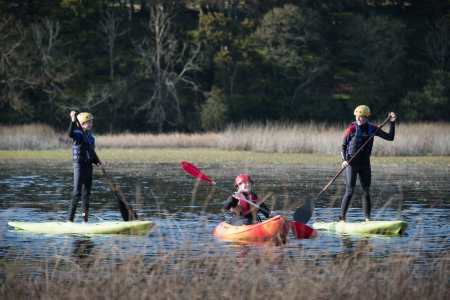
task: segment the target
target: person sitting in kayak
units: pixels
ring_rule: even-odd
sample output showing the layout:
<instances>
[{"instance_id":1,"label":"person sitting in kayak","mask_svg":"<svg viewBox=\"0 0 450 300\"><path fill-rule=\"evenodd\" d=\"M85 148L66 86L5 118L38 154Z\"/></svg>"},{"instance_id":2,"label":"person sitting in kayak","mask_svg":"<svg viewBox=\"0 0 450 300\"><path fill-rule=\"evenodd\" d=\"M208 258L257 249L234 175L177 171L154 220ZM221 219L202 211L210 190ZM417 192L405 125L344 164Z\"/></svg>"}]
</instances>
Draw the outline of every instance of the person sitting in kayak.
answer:
<instances>
[{"instance_id":1,"label":"person sitting in kayak","mask_svg":"<svg viewBox=\"0 0 450 300\"><path fill-rule=\"evenodd\" d=\"M74 171L74 182L72 198L68 220L73 223L77 205L81 197L83 213L82 214L84 222L88 222L89 200L91 190L93 169L91 164L102 165L95 151L95 139L92 134L93 120L94 119L92 113L84 112L78 114L74 111L70 111L70 117L71 121L68 132L69 137L73 140L72 152Z\"/></svg>"},{"instance_id":2,"label":"person sitting in kayak","mask_svg":"<svg viewBox=\"0 0 450 300\"><path fill-rule=\"evenodd\" d=\"M223 208L226 210L230 210L235 216L239 218L247 225L253 224L262 221L258 215L259 211L267 218L272 217L269 209L265 203L261 203L257 195L253 190L253 182L248 174L241 174L235 178L235 182L236 192L231 195L226 201ZM253 203L254 205L250 204Z\"/></svg>"},{"instance_id":3,"label":"person sitting in kayak","mask_svg":"<svg viewBox=\"0 0 450 300\"><path fill-rule=\"evenodd\" d=\"M388 133L380 129L375 125L369 122L367 118L371 115L369 107L365 105L358 105L354 111L355 121L350 124L344 133L341 156L342 156L342 167L346 168L345 173L346 189L341 204L341 214L339 218L340 221L345 221L348 208L353 194L356 181L358 175L364 194L363 206L366 221L370 221L371 207L370 195L371 175L371 165L370 160L373 144L372 138L357 155L356 157L352 158L361 146L370 138L374 135L386 140L393 141L395 136L395 122L398 116L393 112L389 112L390 122L390 128ZM348 162L351 158L350 165Z\"/></svg>"}]
</instances>

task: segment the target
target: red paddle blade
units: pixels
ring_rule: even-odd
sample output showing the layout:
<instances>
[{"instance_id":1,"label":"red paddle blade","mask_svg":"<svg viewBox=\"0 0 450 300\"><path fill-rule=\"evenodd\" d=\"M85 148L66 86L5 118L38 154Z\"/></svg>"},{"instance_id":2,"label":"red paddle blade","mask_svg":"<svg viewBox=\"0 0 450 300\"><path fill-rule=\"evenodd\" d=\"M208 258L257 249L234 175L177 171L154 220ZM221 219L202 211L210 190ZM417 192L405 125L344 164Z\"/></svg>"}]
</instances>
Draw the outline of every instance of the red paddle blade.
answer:
<instances>
[{"instance_id":1,"label":"red paddle blade","mask_svg":"<svg viewBox=\"0 0 450 300\"><path fill-rule=\"evenodd\" d=\"M211 184L215 184L215 182L210 178L206 175L194 165L192 163L185 161L181 161L181 167L185 172L198 179L196 180L206 181Z\"/></svg>"},{"instance_id":2,"label":"red paddle blade","mask_svg":"<svg viewBox=\"0 0 450 300\"><path fill-rule=\"evenodd\" d=\"M313 228L303 223L298 222L294 221L289 221L289 225L296 238L300 239L304 239L313 238L317 236L317 231Z\"/></svg>"}]
</instances>

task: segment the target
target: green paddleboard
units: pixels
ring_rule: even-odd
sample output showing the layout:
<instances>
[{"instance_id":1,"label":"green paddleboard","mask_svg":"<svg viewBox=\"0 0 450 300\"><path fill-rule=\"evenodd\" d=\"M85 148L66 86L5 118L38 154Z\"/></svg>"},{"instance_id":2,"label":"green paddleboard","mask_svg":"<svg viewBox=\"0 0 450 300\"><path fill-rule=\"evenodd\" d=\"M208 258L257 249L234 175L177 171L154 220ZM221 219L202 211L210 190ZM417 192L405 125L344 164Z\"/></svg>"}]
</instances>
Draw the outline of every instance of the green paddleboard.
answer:
<instances>
[{"instance_id":1,"label":"green paddleboard","mask_svg":"<svg viewBox=\"0 0 450 300\"><path fill-rule=\"evenodd\" d=\"M154 223L150 221L142 221L137 220L133 221L105 221L94 223L55 222L8 222L9 226L13 227L17 230L21 230L35 233L52 234L146 234L154 225Z\"/></svg>"},{"instance_id":2,"label":"green paddleboard","mask_svg":"<svg viewBox=\"0 0 450 300\"><path fill-rule=\"evenodd\" d=\"M313 228L319 230L325 230L332 231L340 233L355 234L376 234L395 235L399 235L403 234L406 230L407 226L407 222L400 220L395 220L393 221L378 221L356 222L317 222L313 224Z\"/></svg>"}]
</instances>

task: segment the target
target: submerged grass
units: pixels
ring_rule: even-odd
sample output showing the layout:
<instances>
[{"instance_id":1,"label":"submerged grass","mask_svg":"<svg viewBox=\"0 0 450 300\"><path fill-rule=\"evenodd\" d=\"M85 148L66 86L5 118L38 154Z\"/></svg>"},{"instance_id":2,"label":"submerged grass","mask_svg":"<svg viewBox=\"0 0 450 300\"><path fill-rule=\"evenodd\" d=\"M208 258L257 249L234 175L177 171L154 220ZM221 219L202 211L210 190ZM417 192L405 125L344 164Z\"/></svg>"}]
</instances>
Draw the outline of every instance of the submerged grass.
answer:
<instances>
[{"instance_id":1,"label":"submerged grass","mask_svg":"<svg viewBox=\"0 0 450 300\"><path fill-rule=\"evenodd\" d=\"M368 257L366 248L351 254L343 254L330 261L300 260L285 256L274 255L268 245L263 256L250 253L242 257L201 255L194 257L185 255L186 251L175 250L146 261L143 257L131 258L118 265L100 263L101 259L93 257L84 258L90 263L68 260L62 262L58 259L44 263L33 270L33 274L24 274L20 264L7 265L3 266L4 277L0 280L0 299L285 299L367 299L449 299L450 258L448 254L434 259L430 259L428 266L418 267L416 257L404 255L392 255L382 258Z\"/></svg>"}]
</instances>

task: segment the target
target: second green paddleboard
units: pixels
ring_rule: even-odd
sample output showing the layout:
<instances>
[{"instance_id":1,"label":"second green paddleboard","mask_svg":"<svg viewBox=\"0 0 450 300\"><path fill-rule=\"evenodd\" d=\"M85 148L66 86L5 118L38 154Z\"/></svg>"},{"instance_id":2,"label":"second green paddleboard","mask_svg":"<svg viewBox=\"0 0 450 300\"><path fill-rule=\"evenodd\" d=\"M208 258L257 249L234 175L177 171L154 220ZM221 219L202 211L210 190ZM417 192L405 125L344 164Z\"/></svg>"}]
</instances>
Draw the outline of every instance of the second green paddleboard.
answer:
<instances>
[{"instance_id":1,"label":"second green paddleboard","mask_svg":"<svg viewBox=\"0 0 450 300\"><path fill-rule=\"evenodd\" d=\"M332 231L340 233L357 234L378 234L395 235L399 235L403 234L406 230L407 226L407 222L400 220L395 220L393 221L378 221L356 222L317 222L313 224L313 228L319 230L325 230Z\"/></svg>"}]
</instances>

